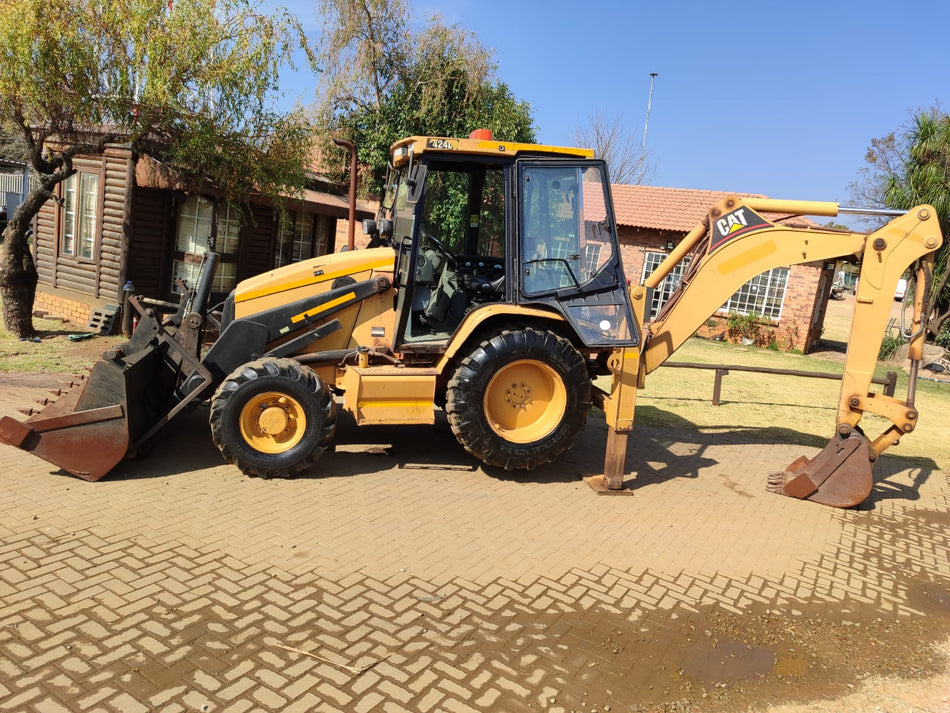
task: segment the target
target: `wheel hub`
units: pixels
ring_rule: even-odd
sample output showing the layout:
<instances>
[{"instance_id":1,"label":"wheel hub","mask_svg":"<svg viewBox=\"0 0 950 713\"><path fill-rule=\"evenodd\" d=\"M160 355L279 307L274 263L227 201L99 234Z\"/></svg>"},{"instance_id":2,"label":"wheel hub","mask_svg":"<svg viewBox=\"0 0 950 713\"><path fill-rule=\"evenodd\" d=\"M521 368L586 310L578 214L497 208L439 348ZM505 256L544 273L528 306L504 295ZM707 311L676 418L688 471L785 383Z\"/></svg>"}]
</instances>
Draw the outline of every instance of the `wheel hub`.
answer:
<instances>
[{"instance_id":1,"label":"wheel hub","mask_svg":"<svg viewBox=\"0 0 950 713\"><path fill-rule=\"evenodd\" d=\"M240 417L240 428L242 436L249 445L260 452L273 454L285 452L300 442L303 437L307 420L303 406L295 399L279 392L272 391L259 394L251 398L242 409Z\"/></svg>"},{"instance_id":2,"label":"wheel hub","mask_svg":"<svg viewBox=\"0 0 950 713\"><path fill-rule=\"evenodd\" d=\"M289 422L288 413L280 406L268 406L262 412L258 420L259 426L262 433L270 435L275 435L281 433L287 429Z\"/></svg>"},{"instance_id":3,"label":"wheel hub","mask_svg":"<svg viewBox=\"0 0 950 713\"><path fill-rule=\"evenodd\" d=\"M514 383L506 390L505 400L514 408L526 408L530 399L530 389L523 383L520 384Z\"/></svg>"},{"instance_id":4,"label":"wheel hub","mask_svg":"<svg viewBox=\"0 0 950 713\"><path fill-rule=\"evenodd\" d=\"M489 427L496 433L512 443L529 443L542 439L554 431L562 419L567 405L566 390L557 372L542 360L524 359L512 362L502 367L488 383L484 396L484 412Z\"/></svg>"}]
</instances>

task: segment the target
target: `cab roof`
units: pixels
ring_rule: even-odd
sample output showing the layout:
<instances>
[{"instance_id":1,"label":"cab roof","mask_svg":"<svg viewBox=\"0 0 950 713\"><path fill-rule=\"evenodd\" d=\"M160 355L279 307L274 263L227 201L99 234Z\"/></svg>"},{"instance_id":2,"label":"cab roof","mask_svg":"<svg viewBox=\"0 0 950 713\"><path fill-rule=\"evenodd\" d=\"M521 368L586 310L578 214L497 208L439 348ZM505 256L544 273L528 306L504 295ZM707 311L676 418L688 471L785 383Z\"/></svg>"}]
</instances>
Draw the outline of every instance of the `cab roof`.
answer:
<instances>
[{"instance_id":1,"label":"cab roof","mask_svg":"<svg viewBox=\"0 0 950 713\"><path fill-rule=\"evenodd\" d=\"M449 154L498 155L516 156L520 154L544 155L554 157L593 158L595 154L593 149L498 141L493 139L488 131L474 138L480 132L474 132L469 138L460 138L417 136L408 137L393 144L391 150L394 165L398 166L408 161L411 155L418 156L435 153Z\"/></svg>"}]
</instances>

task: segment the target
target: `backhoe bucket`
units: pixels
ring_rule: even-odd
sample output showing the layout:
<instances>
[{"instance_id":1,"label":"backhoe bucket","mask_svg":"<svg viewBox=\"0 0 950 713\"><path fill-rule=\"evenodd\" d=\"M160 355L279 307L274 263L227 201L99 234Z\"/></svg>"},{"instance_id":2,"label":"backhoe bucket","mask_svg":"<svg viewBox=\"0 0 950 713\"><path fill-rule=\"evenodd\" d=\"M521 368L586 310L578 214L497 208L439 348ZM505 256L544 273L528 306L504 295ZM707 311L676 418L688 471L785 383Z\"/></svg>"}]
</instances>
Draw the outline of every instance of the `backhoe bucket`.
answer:
<instances>
[{"instance_id":1,"label":"backhoe bucket","mask_svg":"<svg viewBox=\"0 0 950 713\"><path fill-rule=\"evenodd\" d=\"M870 444L860 432L845 427L812 459L801 457L788 466L785 471L770 475L767 487L770 491L835 507L846 508L861 504L869 495L873 485L873 476Z\"/></svg>"},{"instance_id":2,"label":"backhoe bucket","mask_svg":"<svg viewBox=\"0 0 950 713\"><path fill-rule=\"evenodd\" d=\"M23 421L8 417L0 418L0 442L21 448L84 480L95 481L101 478L120 462L143 434L153 425L157 394L166 402L172 387L163 390L159 385L168 380L168 370L163 367L163 349L153 343L129 355L120 352L108 352L94 366L90 374L58 399Z\"/></svg>"}]
</instances>

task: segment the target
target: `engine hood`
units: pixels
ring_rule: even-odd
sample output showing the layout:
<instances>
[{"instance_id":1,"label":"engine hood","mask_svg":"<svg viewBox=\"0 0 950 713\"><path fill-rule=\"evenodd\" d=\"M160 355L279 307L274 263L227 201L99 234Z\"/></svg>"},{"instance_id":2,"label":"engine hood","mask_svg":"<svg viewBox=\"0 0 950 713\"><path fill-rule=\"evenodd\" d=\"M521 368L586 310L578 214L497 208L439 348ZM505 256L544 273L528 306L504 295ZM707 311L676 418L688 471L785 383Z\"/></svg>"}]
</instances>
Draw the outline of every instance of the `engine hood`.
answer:
<instances>
[{"instance_id":1,"label":"engine hood","mask_svg":"<svg viewBox=\"0 0 950 713\"><path fill-rule=\"evenodd\" d=\"M393 275L396 252L390 247L348 251L321 256L275 269L248 279L238 284L234 292L235 316L239 318L332 289L339 279L346 278L359 282L383 274Z\"/></svg>"}]
</instances>

